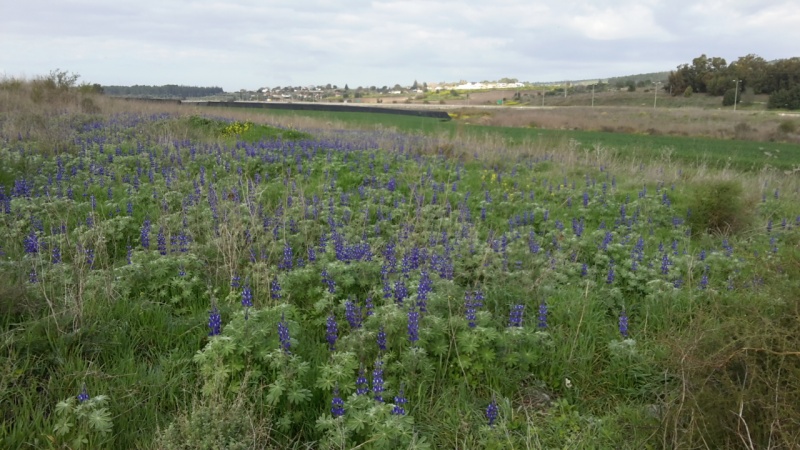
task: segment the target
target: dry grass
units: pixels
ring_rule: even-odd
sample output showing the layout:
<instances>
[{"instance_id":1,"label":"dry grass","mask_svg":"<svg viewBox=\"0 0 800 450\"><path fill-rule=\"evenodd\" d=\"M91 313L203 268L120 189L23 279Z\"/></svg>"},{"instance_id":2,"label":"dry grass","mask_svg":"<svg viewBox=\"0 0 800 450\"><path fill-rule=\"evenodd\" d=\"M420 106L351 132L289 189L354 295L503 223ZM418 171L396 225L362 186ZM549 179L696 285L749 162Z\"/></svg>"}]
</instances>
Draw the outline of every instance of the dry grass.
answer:
<instances>
[{"instance_id":1,"label":"dry grass","mask_svg":"<svg viewBox=\"0 0 800 450\"><path fill-rule=\"evenodd\" d=\"M549 129L567 129L660 135L693 136L723 139L742 139L746 140L800 142L800 134L785 132L793 128L784 124L800 120L785 117L771 111L749 111L711 110L698 108L658 109L643 107L574 107L566 107L535 109L503 108L499 109L461 109L461 113L474 123L491 126L518 127L527 127Z\"/></svg>"}]
</instances>

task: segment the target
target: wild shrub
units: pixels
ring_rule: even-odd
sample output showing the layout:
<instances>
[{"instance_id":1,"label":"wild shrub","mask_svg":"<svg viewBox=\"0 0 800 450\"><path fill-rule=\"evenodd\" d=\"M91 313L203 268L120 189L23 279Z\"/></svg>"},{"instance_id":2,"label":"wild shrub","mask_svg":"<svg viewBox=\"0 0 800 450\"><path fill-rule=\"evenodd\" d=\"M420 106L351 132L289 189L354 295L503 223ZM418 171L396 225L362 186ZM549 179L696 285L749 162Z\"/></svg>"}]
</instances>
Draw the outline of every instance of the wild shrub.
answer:
<instances>
[{"instance_id":1,"label":"wild shrub","mask_svg":"<svg viewBox=\"0 0 800 450\"><path fill-rule=\"evenodd\" d=\"M779 133L789 134L797 132L798 127L796 122L789 120L785 120L779 123L778 128Z\"/></svg>"},{"instance_id":2,"label":"wild shrub","mask_svg":"<svg viewBox=\"0 0 800 450\"><path fill-rule=\"evenodd\" d=\"M694 234L707 232L729 234L736 234L745 229L752 219L752 211L748 209L745 201L741 184L733 180L720 180L716 181L708 181L693 188L693 195L689 203L690 214L688 220Z\"/></svg>"}]
</instances>

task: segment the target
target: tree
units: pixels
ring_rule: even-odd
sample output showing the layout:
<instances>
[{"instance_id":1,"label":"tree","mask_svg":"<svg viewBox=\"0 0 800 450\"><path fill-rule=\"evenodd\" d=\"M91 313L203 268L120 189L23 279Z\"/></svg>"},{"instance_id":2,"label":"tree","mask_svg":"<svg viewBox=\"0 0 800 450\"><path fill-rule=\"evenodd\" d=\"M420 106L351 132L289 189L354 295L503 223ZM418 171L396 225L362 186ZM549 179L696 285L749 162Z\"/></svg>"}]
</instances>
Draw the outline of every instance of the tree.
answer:
<instances>
[{"instance_id":1,"label":"tree","mask_svg":"<svg viewBox=\"0 0 800 450\"><path fill-rule=\"evenodd\" d=\"M740 86L742 90L749 89L756 94L764 93L765 85L768 69L768 64L766 60L754 54L749 54L739 58L729 66L729 72L733 78L740 80Z\"/></svg>"},{"instance_id":2,"label":"tree","mask_svg":"<svg viewBox=\"0 0 800 450\"><path fill-rule=\"evenodd\" d=\"M419 89L418 83L415 79L411 87L412 90L416 90Z\"/></svg>"},{"instance_id":3,"label":"tree","mask_svg":"<svg viewBox=\"0 0 800 450\"><path fill-rule=\"evenodd\" d=\"M778 60L773 63L768 65L765 80L761 90L765 93L774 93L780 90L790 90L795 86L800 85L800 57L795 57L791 58Z\"/></svg>"},{"instance_id":4,"label":"tree","mask_svg":"<svg viewBox=\"0 0 800 450\"><path fill-rule=\"evenodd\" d=\"M741 95L736 92L736 88L731 88L726 90L723 97L722 106L731 106L735 103L741 103Z\"/></svg>"},{"instance_id":5,"label":"tree","mask_svg":"<svg viewBox=\"0 0 800 450\"><path fill-rule=\"evenodd\" d=\"M794 87L786 89L781 89L771 94L768 101L767 106L770 109L784 109L795 110L800 109L800 84L796 84Z\"/></svg>"}]
</instances>

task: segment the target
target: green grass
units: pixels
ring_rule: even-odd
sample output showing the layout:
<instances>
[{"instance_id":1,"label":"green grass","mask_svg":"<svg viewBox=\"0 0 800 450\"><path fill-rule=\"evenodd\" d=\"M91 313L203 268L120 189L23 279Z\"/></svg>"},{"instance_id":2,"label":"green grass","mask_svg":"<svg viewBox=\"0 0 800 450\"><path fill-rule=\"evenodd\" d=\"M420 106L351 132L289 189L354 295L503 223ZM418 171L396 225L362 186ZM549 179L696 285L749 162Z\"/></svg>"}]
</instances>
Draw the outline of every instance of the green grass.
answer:
<instances>
[{"instance_id":1,"label":"green grass","mask_svg":"<svg viewBox=\"0 0 800 450\"><path fill-rule=\"evenodd\" d=\"M741 170L756 171L768 166L783 170L791 170L800 166L800 148L797 144L738 140L724 140L711 138L636 134L594 131L533 129L525 128L466 125L457 121L445 121L411 116L349 112L345 113L277 111L270 110L262 113L268 116L272 115L285 119L295 117L310 117L324 121L341 122L356 128L374 129L379 127L392 128L404 133L416 133L434 136L463 137L506 141L509 145L522 146L531 144L557 147L567 141L574 140L585 150L592 150L598 145L624 158L633 158L644 161L660 158L668 154L673 160L689 164L703 164L715 168L729 167Z\"/></svg>"}]
</instances>

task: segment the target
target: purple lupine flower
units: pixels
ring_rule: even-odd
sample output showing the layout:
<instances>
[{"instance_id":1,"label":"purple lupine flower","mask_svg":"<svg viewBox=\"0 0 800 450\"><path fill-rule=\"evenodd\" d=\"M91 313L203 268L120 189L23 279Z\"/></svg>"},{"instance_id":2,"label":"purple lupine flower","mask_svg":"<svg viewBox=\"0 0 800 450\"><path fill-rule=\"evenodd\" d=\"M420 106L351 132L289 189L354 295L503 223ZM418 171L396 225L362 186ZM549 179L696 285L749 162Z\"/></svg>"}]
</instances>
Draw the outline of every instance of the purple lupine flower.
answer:
<instances>
[{"instance_id":1,"label":"purple lupine flower","mask_svg":"<svg viewBox=\"0 0 800 450\"><path fill-rule=\"evenodd\" d=\"M661 271L662 275L667 275L669 272L669 267L671 264L668 253L665 252L662 258Z\"/></svg>"},{"instance_id":2,"label":"purple lupine flower","mask_svg":"<svg viewBox=\"0 0 800 450\"><path fill-rule=\"evenodd\" d=\"M336 289L336 284L334 280L329 275L327 271L328 270L323 269L321 273L322 282L327 286L329 292L331 293L335 293Z\"/></svg>"},{"instance_id":3,"label":"purple lupine flower","mask_svg":"<svg viewBox=\"0 0 800 450\"><path fill-rule=\"evenodd\" d=\"M614 266L612 262L610 265L609 263L609 268L606 280L607 285L608 284L613 284L613 283L615 279L615 275Z\"/></svg>"},{"instance_id":4,"label":"purple lupine flower","mask_svg":"<svg viewBox=\"0 0 800 450\"><path fill-rule=\"evenodd\" d=\"M708 267L707 265L704 271L699 285L699 289L704 290L707 288L708 282Z\"/></svg>"},{"instance_id":5,"label":"purple lupine flower","mask_svg":"<svg viewBox=\"0 0 800 450\"><path fill-rule=\"evenodd\" d=\"M508 327L521 327L523 318L524 306L523 304L513 305L509 314L509 322Z\"/></svg>"},{"instance_id":6,"label":"purple lupine flower","mask_svg":"<svg viewBox=\"0 0 800 450\"><path fill-rule=\"evenodd\" d=\"M214 304L209 314L209 320L208 325L210 329L209 336L215 336L220 334L221 330L221 316L215 304Z\"/></svg>"},{"instance_id":7,"label":"purple lupine flower","mask_svg":"<svg viewBox=\"0 0 800 450\"><path fill-rule=\"evenodd\" d=\"M340 417L345 414L344 403L340 396L338 384L334 387L333 394L331 412L334 418Z\"/></svg>"},{"instance_id":8,"label":"purple lupine flower","mask_svg":"<svg viewBox=\"0 0 800 450\"><path fill-rule=\"evenodd\" d=\"M335 347L336 341L338 337L338 326L335 318L332 312L328 317L326 323L326 339L328 343L329 347L329 351L335 351Z\"/></svg>"},{"instance_id":9,"label":"purple lupine flower","mask_svg":"<svg viewBox=\"0 0 800 450\"><path fill-rule=\"evenodd\" d=\"M586 263L582 263L581 270L581 277L586 277L588 274L588 266Z\"/></svg>"},{"instance_id":10,"label":"purple lupine flower","mask_svg":"<svg viewBox=\"0 0 800 450\"><path fill-rule=\"evenodd\" d=\"M145 219L141 228L140 237L140 241L143 248L148 249L150 244L149 235L151 227L150 219L146 218Z\"/></svg>"},{"instance_id":11,"label":"purple lupine flower","mask_svg":"<svg viewBox=\"0 0 800 450\"><path fill-rule=\"evenodd\" d=\"M365 301L365 305L366 313L367 316L371 316L374 315L374 304L371 296L368 296Z\"/></svg>"},{"instance_id":12,"label":"purple lupine flower","mask_svg":"<svg viewBox=\"0 0 800 450\"><path fill-rule=\"evenodd\" d=\"M158 229L160 230L159 231L157 237L158 248L159 252L164 257L167 253L166 243L166 239L163 226Z\"/></svg>"},{"instance_id":13,"label":"purple lupine flower","mask_svg":"<svg viewBox=\"0 0 800 450\"><path fill-rule=\"evenodd\" d=\"M35 284L38 283L38 276L35 268L32 268L30 272L29 273L29 281L31 284Z\"/></svg>"},{"instance_id":14,"label":"purple lupine flower","mask_svg":"<svg viewBox=\"0 0 800 450\"><path fill-rule=\"evenodd\" d=\"M628 317L626 311L623 309L620 314L619 319L619 331L621 335L625 338L629 337L628 336Z\"/></svg>"},{"instance_id":15,"label":"purple lupine flower","mask_svg":"<svg viewBox=\"0 0 800 450\"><path fill-rule=\"evenodd\" d=\"M483 293L480 291L473 291L471 294L468 290L465 294L466 317L469 322L469 326L472 328L476 328L476 309L483 306Z\"/></svg>"},{"instance_id":16,"label":"purple lupine flower","mask_svg":"<svg viewBox=\"0 0 800 450\"><path fill-rule=\"evenodd\" d=\"M90 268L88 269L93 269L95 257L95 254L93 248L86 248L84 251L85 255L85 259L86 265Z\"/></svg>"},{"instance_id":17,"label":"purple lupine flower","mask_svg":"<svg viewBox=\"0 0 800 450\"><path fill-rule=\"evenodd\" d=\"M278 324L278 334L280 342L281 347L285 354L291 354L290 350L291 346L288 324L285 319L285 316L282 312L281 320Z\"/></svg>"},{"instance_id":18,"label":"purple lupine flower","mask_svg":"<svg viewBox=\"0 0 800 450\"><path fill-rule=\"evenodd\" d=\"M412 346L419 340L419 312L412 306L408 313L408 323L407 325L409 340Z\"/></svg>"},{"instance_id":19,"label":"purple lupine flower","mask_svg":"<svg viewBox=\"0 0 800 450\"><path fill-rule=\"evenodd\" d=\"M131 245L127 245L127 251L126 255L127 263L128 265L132 264L132 252L133 250Z\"/></svg>"},{"instance_id":20,"label":"purple lupine flower","mask_svg":"<svg viewBox=\"0 0 800 450\"><path fill-rule=\"evenodd\" d=\"M235 289L240 287L240 277L238 273L234 273L231 278L231 282L230 284L231 288Z\"/></svg>"},{"instance_id":21,"label":"purple lupine flower","mask_svg":"<svg viewBox=\"0 0 800 450\"><path fill-rule=\"evenodd\" d=\"M248 308L253 307L252 298L252 292L248 282L246 283L242 291L241 296L242 300L241 301L243 307Z\"/></svg>"},{"instance_id":22,"label":"purple lupine flower","mask_svg":"<svg viewBox=\"0 0 800 450\"><path fill-rule=\"evenodd\" d=\"M88 401L90 398L87 388L85 384L83 384L81 391L77 396L77 400L81 403Z\"/></svg>"},{"instance_id":23,"label":"purple lupine flower","mask_svg":"<svg viewBox=\"0 0 800 450\"><path fill-rule=\"evenodd\" d=\"M548 326L547 320L548 318L548 307L545 301L542 301L539 306L538 313L538 327L541 329L546 329Z\"/></svg>"},{"instance_id":24,"label":"purple lupine flower","mask_svg":"<svg viewBox=\"0 0 800 450\"><path fill-rule=\"evenodd\" d=\"M380 324L379 330L377 334L377 344L379 348L380 351L386 351L386 334L384 330L384 326Z\"/></svg>"},{"instance_id":25,"label":"purple lupine flower","mask_svg":"<svg viewBox=\"0 0 800 450\"><path fill-rule=\"evenodd\" d=\"M24 238L24 246L25 252L31 254L35 254L39 252L40 248L40 243L37 235L34 229L31 229L30 234Z\"/></svg>"},{"instance_id":26,"label":"purple lupine flower","mask_svg":"<svg viewBox=\"0 0 800 450\"><path fill-rule=\"evenodd\" d=\"M273 278L270 283L270 297L274 300L280 299L281 297L281 287L278 281L278 277L273 277Z\"/></svg>"},{"instance_id":27,"label":"purple lupine flower","mask_svg":"<svg viewBox=\"0 0 800 450\"><path fill-rule=\"evenodd\" d=\"M403 305L403 301L408 295L408 290L404 281L400 280L395 282L394 287L394 291L395 303L402 306Z\"/></svg>"},{"instance_id":28,"label":"purple lupine flower","mask_svg":"<svg viewBox=\"0 0 800 450\"><path fill-rule=\"evenodd\" d=\"M358 376L356 382L356 395L364 395L368 393L369 389L368 382L365 376L365 370L363 364L359 369Z\"/></svg>"},{"instance_id":29,"label":"purple lupine flower","mask_svg":"<svg viewBox=\"0 0 800 450\"><path fill-rule=\"evenodd\" d=\"M372 375L372 390L375 400L379 402L383 402L382 392L384 391L383 367L383 362L379 359L375 361L374 369Z\"/></svg>"},{"instance_id":30,"label":"purple lupine flower","mask_svg":"<svg viewBox=\"0 0 800 450\"><path fill-rule=\"evenodd\" d=\"M397 415L405 415L406 413L404 406L407 402L407 400L404 394L404 388L402 384L398 392L398 395L394 397L394 403L395 405L390 414Z\"/></svg>"},{"instance_id":31,"label":"purple lupine flower","mask_svg":"<svg viewBox=\"0 0 800 450\"><path fill-rule=\"evenodd\" d=\"M284 246L283 257L282 261L279 265L279 269L291 270L293 265L293 252L290 245L287 241Z\"/></svg>"},{"instance_id":32,"label":"purple lupine flower","mask_svg":"<svg viewBox=\"0 0 800 450\"><path fill-rule=\"evenodd\" d=\"M417 305L419 308L420 312L427 312L426 308L427 304L428 295L432 290L432 283L429 276L428 272L422 269L420 276L420 278L417 295Z\"/></svg>"},{"instance_id":33,"label":"purple lupine flower","mask_svg":"<svg viewBox=\"0 0 800 450\"><path fill-rule=\"evenodd\" d=\"M51 257L52 264L58 264L62 261L60 249L57 245L53 245Z\"/></svg>"},{"instance_id":34,"label":"purple lupine flower","mask_svg":"<svg viewBox=\"0 0 800 450\"><path fill-rule=\"evenodd\" d=\"M499 411L497 403L493 396L492 400L488 406L485 413L488 423L490 427L494 427L494 423L498 417Z\"/></svg>"},{"instance_id":35,"label":"purple lupine flower","mask_svg":"<svg viewBox=\"0 0 800 450\"><path fill-rule=\"evenodd\" d=\"M348 300L345 304L345 313L346 319L350 326L351 330L361 328L362 322L362 312L360 308L352 301Z\"/></svg>"}]
</instances>

